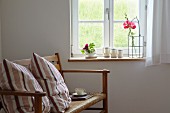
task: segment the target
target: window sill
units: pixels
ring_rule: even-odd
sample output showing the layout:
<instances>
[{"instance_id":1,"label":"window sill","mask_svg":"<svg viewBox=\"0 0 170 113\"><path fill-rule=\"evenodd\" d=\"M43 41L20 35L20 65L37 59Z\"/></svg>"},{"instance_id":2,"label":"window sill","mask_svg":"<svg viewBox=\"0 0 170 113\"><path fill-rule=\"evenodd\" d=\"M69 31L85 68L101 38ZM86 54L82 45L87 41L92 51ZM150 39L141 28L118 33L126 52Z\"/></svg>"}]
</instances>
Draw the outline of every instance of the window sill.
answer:
<instances>
[{"instance_id":1,"label":"window sill","mask_svg":"<svg viewBox=\"0 0 170 113\"><path fill-rule=\"evenodd\" d=\"M68 62L93 62L108 61L143 61L144 63L145 59L146 58L131 58L127 57L119 58L106 58L102 57L92 58L78 57L75 57L68 59Z\"/></svg>"}]
</instances>

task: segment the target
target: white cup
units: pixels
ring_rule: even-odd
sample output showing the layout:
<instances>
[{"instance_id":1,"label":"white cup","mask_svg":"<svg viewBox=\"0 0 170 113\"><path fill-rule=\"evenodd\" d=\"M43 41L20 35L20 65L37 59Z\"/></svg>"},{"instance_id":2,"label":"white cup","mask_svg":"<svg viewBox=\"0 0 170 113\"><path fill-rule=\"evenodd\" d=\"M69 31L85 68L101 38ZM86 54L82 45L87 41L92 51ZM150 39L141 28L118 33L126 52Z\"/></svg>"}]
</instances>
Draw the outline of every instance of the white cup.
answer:
<instances>
[{"instance_id":1,"label":"white cup","mask_svg":"<svg viewBox=\"0 0 170 113\"><path fill-rule=\"evenodd\" d=\"M103 53L104 57L110 57L110 48L108 47L104 47L103 49Z\"/></svg>"},{"instance_id":2,"label":"white cup","mask_svg":"<svg viewBox=\"0 0 170 113\"><path fill-rule=\"evenodd\" d=\"M85 89L81 88L75 88L75 93L79 94L77 95L81 95L85 94Z\"/></svg>"},{"instance_id":3,"label":"white cup","mask_svg":"<svg viewBox=\"0 0 170 113\"><path fill-rule=\"evenodd\" d=\"M117 58L117 50L115 49L111 49L111 53L109 54L111 54L111 58Z\"/></svg>"},{"instance_id":4,"label":"white cup","mask_svg":"<svg viewBox=\"0 0 170 113\"><path fill-rule=\"evenodd\" d=\"M123 50L118 50L118 58L122 58L123 56Z\"/></svg>"}]
</instances>

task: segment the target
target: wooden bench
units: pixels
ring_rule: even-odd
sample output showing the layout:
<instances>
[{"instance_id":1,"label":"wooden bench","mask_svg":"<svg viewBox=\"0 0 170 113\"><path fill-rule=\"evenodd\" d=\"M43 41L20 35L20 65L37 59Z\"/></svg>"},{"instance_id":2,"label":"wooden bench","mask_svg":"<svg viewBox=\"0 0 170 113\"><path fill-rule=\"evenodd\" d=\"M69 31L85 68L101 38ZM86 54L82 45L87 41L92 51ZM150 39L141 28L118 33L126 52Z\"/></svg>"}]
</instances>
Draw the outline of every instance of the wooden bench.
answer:
<instances>
[{"instance_id":1,"label":"wooden bench","mask_svg":"<svg viewBox=\"0 0 170 113\"><path fill-rule=\"evenodd\" d=\"M64 73L97 73L102 76L102 89L101 93L97 93L93 95L94 96L86 100L76 101L72 101L69 108L64 112L67 113L78 113L84 110L100 110L101 112L102 113L108 113L108 79L107 81L108 77L108 73L110 73L110 71L105 69L103 70L62 70L59 54L57 52L55 55L49 56L44 57L44 58L53 63L58 70L59 70L63 77L64 77ZM7 91L1 90L0 93L0 95L7 95L24 96L34 96L35 100L35 113L42 113L42 97L46 95L46 93L45 92L41 93L37 92L25 92ZM21 60L13 61L24 66L28 67L28 66L30 63L30 59L23 59L25 60ZM102 107L100 108L91 108L91 106L101 101L102 101L103 101ZM1 66L0 68L1 70Z\"/></svg>"}]
</instances>

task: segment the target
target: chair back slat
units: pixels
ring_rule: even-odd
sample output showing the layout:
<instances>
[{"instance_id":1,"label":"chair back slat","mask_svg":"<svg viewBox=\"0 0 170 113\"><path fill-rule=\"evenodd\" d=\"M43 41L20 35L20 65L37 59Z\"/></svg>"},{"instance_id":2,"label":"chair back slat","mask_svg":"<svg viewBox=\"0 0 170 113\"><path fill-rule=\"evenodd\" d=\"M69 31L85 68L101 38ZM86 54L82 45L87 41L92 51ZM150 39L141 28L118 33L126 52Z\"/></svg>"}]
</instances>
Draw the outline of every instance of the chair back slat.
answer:
<instances>
[{"instance_id":1,"label":"chair back slat","mask_svg":"<svg viewBox=\"0 0 170 113\"><path fill-rule=\"evenodd\" d=\"M60 62L59 53L55 53L55 55L49 56L45 56L44 58L51 62L58 70L61 74L63 77L64 79L64 76L62 70L61 63Z\"/></svg>"},{"instance_id":2,"label":"chair back slat","mask_svg":"<svg viewBox=\"0 0 170 113\"><path fill-rule=\"evenodd\" d=\"M15 63L19 64L28 68L31 62L31 59L21 59L23 60L18 60L12 61Z\"/></svg>"},{"instance_id":3,"label":"chair back slat","mask_svg":"<svg viewBox=\"0 0 170 113\"><path fill-rule=\"evenodd\" d=\"M60 72L61 70L59 64L55 64L55 66Z\"/></svg>"},{"instance_id":4,"label":"chair back slat","mask_svg":"<svg viewBox=\"0 0 170 113\"><path fill-rule=\"evenodd\" d=\"M62 75L64 78L64 76L62 72L61 64L59 60L61 59L59 59L59 55L57 52L55 55L49 56L45 56L44 58L53 64L59 71ZM22 65L28 68L30 64L31 60L32 59L23 59L21 60L15 60L14 62L18 64ZM2 68L1 70L2 66L2 63L0 63L0 73L2 72Z\"/></svg>"}]
</instances>

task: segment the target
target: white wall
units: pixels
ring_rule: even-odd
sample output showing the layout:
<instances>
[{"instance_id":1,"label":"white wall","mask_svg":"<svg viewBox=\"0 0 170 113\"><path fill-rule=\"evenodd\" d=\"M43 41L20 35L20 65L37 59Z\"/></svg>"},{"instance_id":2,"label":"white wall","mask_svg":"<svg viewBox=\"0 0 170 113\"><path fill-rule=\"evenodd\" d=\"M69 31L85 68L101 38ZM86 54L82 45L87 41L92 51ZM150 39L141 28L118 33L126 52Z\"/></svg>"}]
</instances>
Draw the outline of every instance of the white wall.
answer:
<instances>
[{"instance_id":1,"label":"white wall","mask_svg":"<svg viewBox=\"0 0 170 113\"><path fill-rule=\"evenodd\" d=\"M85 63L77 62L73 62L71 63L67 62L69 55L69 0L2 0L2 48L3 58L7 58L13 60L15 59L28 58L30 57L32 52L36 52L41 55L47 55L52 54L55 52L59 52L61 55L62 64L64 69L80 69L84 68L89 69L101 69L105 68L111 71L109 78L109 113L169 113L170 109L169 105L170 105L170 65L164 65L149 67L146 68L144 62L83 62ZM99 89L101 81L95 76L79 76L76 78L74 74L73 77L66 75L66 79L70 89L72 90L76 87L83 87L87 89L87 91L91 91L95 89Z\"/></svg>"},{"instance_id":2,"label":"white wall","mask_svg":"<svg viewBox=\"0 0 170 113\"><path fill-rule=\"evenodd\" d=\"M37 52L41 54L41 55L53 53L56 51L67 51L68 53L69 48L67 48L69 41L69 28L68 7L69 5L67 0L2 0L2 23L3 21L2 28L2 38L3 36L2 42L3 50L2 48L4 58L6 57L10 59L17 59L29 57L29 55L33 52Z\"/></svg>"}]
</instances>

